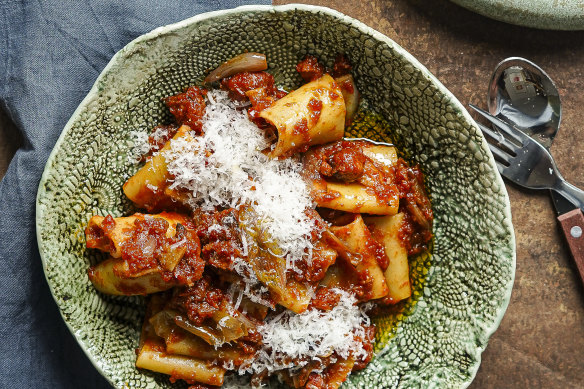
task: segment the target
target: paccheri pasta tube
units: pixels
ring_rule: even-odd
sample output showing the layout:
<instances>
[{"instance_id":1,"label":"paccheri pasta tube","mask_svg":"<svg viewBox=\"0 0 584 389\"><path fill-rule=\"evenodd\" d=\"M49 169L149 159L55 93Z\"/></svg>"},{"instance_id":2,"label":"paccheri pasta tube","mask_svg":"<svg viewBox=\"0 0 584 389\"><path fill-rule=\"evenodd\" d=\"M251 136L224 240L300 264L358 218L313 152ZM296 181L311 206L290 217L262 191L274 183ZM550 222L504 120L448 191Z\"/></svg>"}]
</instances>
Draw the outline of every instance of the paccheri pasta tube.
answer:
<instances>
[{"instance_id":1,"label":"paccheri pasta tube","mask_svg":"<svg viewBox=\"0 0 584 389\"><path fill-rule=\"evenodd\" d=\"M184 215L171 212L164 212L156 215L137 214L127 217L118 218L95 216L90 219L86 232L87 247L96 248L109 253L113 257L89 268L89 277L97 289L105 293L122 295L147 294L165 290L177 285L190 285L202 275L204 264L200 257L200 244L198 236L193 232L191 220Z\"/></svg>"},{"instance_id":2,"label":"paccheri pasta tube","mask_svg":"<svg viewBox=\"0 0 584 389\"><path fill-rule=\"evenodd\" d=\"M171 177L167 169L167 164L162 152L154 156L134 175L124 184L123 189L125 195L137 205L149 211L163 209L174 208L176 196L173 191L168 188ZM189 133L191 129L186 125L182 125L173 138L175 140L182 139L187 140L192 140L192 137ZM170 143L167 143L161 151L170 150Z\"/></svg>"},{"instance_id":3,"label":"paccheri pasta tube","mask_svg":"<svg viewBox=\"0 0 584 389\"><path fill-rule=\"evenodd\" d=\"M305 175L310 186L313 198L319 206L336 210L354 213L365 213L379 215L392 215L398 212L400 202L398 190L392 169L397 158L393 147L388 145L378 145L360 140L335 142L327 145L314 148L307 152L304 159Z\"/></svg>"},{"instance_id":4,"label":"paccheri pasta tube","mask_svg":"<svg viewBox=\"0 0 584 389\"><path fill-rule=\"evenodd\" d=\"M322 144L341 139L344 133L344 127L346 110L342 92L332 77L327 74L316 80L304 85L271 105L260 113L260 117L264 119L275 127L278 133L278 139L274 149L269 154L273 157L284 157L300 151L306 151L310 145Z\"/></svg>"}]
</instances>

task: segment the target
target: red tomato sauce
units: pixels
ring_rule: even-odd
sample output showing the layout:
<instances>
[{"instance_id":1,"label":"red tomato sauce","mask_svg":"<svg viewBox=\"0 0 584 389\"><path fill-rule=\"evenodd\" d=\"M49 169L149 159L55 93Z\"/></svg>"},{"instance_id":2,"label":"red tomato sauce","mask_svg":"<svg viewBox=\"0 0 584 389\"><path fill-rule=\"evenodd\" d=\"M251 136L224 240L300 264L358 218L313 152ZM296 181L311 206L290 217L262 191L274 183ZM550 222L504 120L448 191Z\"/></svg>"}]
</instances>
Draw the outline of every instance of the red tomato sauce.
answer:
<instances>
[{"instance_id":1,"label":"red tomato sauce","mask_svg":"<svg viewBox=\"0 0 584 389\"><path fill-rule=\"evenodd\" d=\"M91 248L96 248L108 252L114 251L114 244L112 240L109 235L115 226L115 222L114 218L110 215L105 217L100 226L96 226L94 225L85 229L86 241L86 247Z\"/></svg>"},{"instance_id":2,"label":"red tomato sauce","mask_svg":"<svg viewBox=\"0 0 584 389\"><path fill-rule=\"evenodd\" d=\"M277 100L285 96L287 92L277 89L275 85L274 77L269 73L262 71L260 72L242 72L230 77L226 78L221 81L221 87L229 92L230 98L234 100L243 101L249 100L252 105L248 110L248 115L251 121L261 128L271 127L264 119L259 116L260 112L272 105Z\"/></svg>"},{"instance_id":3,"label":"red tomato sauce","mask_svg":"<svg viewBox=\"0 0 584 389\"><path fill-rule=\"evenodd\" d=\"M168 282L174 279L181 284L191 284L201 277L204 267L204 263L200 256L200 241L192 229L188 229L178 222L176 226L176 234L171 237L165 236L170 224L164 218L144 217L135 220L130 236L121 247L122 259L128 264L128 270L125 276L130 277L136 276L147 270L156 269L160 271L164 280ZM162 256L170 253L174 250L184 250L184 254L172 271L165 269L160 263Z\"/></svg>"},{"instance_id":4,"label":"red tomato sauce","mask_svg":"<svg viewBox=\"0 0 584 389\"><path fill-rule=\"evenodd\" d=\"M324 66L320 64L317 58L310 55L306 55L302 61L296 65L296 69L305 82L309 82L317 79L323 76L326 70Z\"/></svg>"},{"instance_id":5,"label":"red tomato sauce","mask_svg":"<svg viewBox=\"0 0 584 389\"><path fill-rule=\"evenodd\" d=\"M332 72L331 70L331 75L335 78L340 77L344 75L346 75L350 73L352 69L352 66L347 58L342 54L338 54L333 65Z\"/></svg>"},{"instance_id":6,"label":"red tomato sauce","mask_svg":"<svg viewBox=\"0 0 584 389\"><path fill-rule=\"evenodd\" d=\"M202 132L203 118L206 106L204 97L208 92L204 89L194 86L190 86L185 92L177 95L166 98L165 101L167 106L179 125L187 125L198 134Z\"/></svg>"},{"instance_id":7,"label":"red tomato sauce","mask_svg":"<svg viewBox=\"0 0 584 389\"><path fill-rule=\"evenodd\" d=\"M400 211L405 213L405 220L403 225L399 232L399 237L403 245L408 251L408 255L415 255L427 249L428 244L432 237L432 233L433 213L429 199L425 192L423 181L423 174L419 166L410 166L400 158L395 166L395 172L396 182L400 192Z\"/></svg>"},{"instance_id":8,"label":"red tomato sauce","mask_svg":"<svg viewBox=\"0 0 584 389\"><path fill-rule=\"evenodd\" d=\"M183 289L172 297L169 306L176 309L181 312L185 312L192 323L199 326L203 324L205 320L211 318L215 312L219 310L222 302L226 297L223 291L219 288L214 286L219 283L209 275L206 275L197 281L194 285Z\"/></svg>"},{"instance_id":9,"label":"red tomato sauce","mask_svg":"<svg viewBox=\"0 0 584 389\"><path fill-rule=\"evenodd\" d=\"M238 211L232 208L226 210L208 213L209 212L196 211L193 218L197 226L196 231L201 243L201 256L204 261L215 268L226 270L231 269L233 262L233 258L242 257L241 236L239 229L238 218Z\"/></svg>"},{"instance_id":10,"label":"red tomato sauce","mask_svg":"<svg viewBox=\"0 0 584 389\"><path fill-rule=\"evenodd\" d=\"M327 287L322 286L317 289L315 297L311 300L311 304L309 308L315 308L324 311L330 310L335 307L338 303L340 299L340 295L335 291Z\"/></svg>"},{"instance_id":11,"label":"red tomato sauce","mask_svg":"<svg viewBox=\"0 0 584 389\"><path fill-rule=\"evenodd\" d=\"M340 141L316 148L313 154L305 158L306 175L317 183L325 178L348 183L360 183L371 191L378 199L387 201L397 195L397 188L391 171L383 167L365 155L362 150L366 143L362 141ZM314 196L325 200L317 191Z\"/></svg>"},{"instance_id":12,"label":"red tomato sauce","mask_svg":"<svg viewBox=\"0 0 584 389\"><path fill-rule=\"evenodd\" d=\"M310 113L311 124L314 126L318 121L321 115L321 113L323 105L322 101L314 98L311 98L308 103L307 107Z\"/></svg>"}]
</instances>

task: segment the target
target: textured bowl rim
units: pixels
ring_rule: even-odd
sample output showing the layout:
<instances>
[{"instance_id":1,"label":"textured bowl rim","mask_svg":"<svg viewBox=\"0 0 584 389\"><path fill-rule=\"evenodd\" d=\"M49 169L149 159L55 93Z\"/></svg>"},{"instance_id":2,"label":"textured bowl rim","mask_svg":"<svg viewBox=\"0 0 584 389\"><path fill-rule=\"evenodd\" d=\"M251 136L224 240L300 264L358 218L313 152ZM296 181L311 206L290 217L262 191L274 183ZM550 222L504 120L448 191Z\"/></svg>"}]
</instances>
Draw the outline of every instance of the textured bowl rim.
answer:
<instances>
[{"instance_id":1,"label":"textured bowl rim","mask_svg":"<svg viewBox=\"0 0 584 389\"><path fill-rule=\"evenodd\" d=\"M82 111L86 109L89 104L99 92L99 83L106 78L112 67L128 54L132 47L142 42L148 41L190 25L221 16L252 12L276 12L283 13L295 10L325 14L349 23L363 33L385 43L421 71L462 115L475 129L482 139L481 148L489 157L489 162L496 171L494 160L484 137L468 112L458 100L431 72L412 55L390 38L360 21L328 7L300 4L287 4L285 5L247 5L233 8L202 13L175 23L159 27L132 40L116 53L101 72L86 96L75 110L62 131L49 156L39 183L36 200L36 221L37 241L45 278L62 317L66 325L87 357L104 378L114 387L115 384L83 342L77 332L64 317L63 311L56 298L54 288L47 276L47 260L43 249L44 245L39 232L38 226L42 223L44 216L40 201L45 194L45 184L50 173L48 167L52 164L61 148L66 136ZM506 311L510 300L515 277L516 263L516 247L515 236L512 224L510 204L508 194L501 176L497 174L496 179L506 204L505 211L505 222L510 233L510 238L512 266L511 276L505 290L504 300L499 308L491 326L487 328L481 328L485 335L485 345L477 348L477 363L471 367L470 378L462 384L461 388L467 388L475 377L480 366L482 353L485 349L491 336L499 326Z\"/></svg>"}]
</instances>

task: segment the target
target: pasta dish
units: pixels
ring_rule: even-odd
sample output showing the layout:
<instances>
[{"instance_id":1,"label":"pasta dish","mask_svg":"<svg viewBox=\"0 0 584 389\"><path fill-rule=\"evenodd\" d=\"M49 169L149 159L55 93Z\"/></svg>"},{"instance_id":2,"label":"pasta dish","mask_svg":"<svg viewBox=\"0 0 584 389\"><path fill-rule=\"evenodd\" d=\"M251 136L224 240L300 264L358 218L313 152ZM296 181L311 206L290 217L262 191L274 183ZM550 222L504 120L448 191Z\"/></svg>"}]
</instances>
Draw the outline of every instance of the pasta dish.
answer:
<instances>
[{"instance_id":1,"label":"pasta dish","mask_svg":"<svg viewBox=\"0 0 584 389\"><path fill-rule=\"evenodd\" d=\"M296 67L305 84L290 92L278 88L262 54L246 53L229 60L210 73L201 86L190 86L184 92L164 99L174 122L155 127L148 135L138 133L135 145L145 164L123 185L123 192L141 211L125 217L92 216L85 231L87 248L102 250L107 256L88 270L89 279L99 292L114 295L148 295L148 306L137 351L136 367L170 375L170 381L184 380L194 389L220 387L232 377L249 376L253 386L259 386L272 376L295 388L338 388L351 372L363 369L372 357L376 330L370 318L381 308L407 299L411 293L408 257L426 250L431 237L433 214L420 168L400 159L394 146L365 139L344 139L345 129L351 127L361 99L347 59L340 54L329 70L313 56L306 56Z\"/></svg>"}]
</instances>

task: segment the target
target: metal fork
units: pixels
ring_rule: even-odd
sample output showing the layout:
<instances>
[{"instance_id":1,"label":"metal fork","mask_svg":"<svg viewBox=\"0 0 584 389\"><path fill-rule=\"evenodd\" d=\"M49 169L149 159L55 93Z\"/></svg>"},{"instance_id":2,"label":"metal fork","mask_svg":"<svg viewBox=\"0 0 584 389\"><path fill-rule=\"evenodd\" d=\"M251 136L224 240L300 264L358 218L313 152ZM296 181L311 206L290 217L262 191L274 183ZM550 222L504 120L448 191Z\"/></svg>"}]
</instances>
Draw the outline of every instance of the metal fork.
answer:
<instances>
[{"instance_id":1,"label":"metal fork","mask_svg":"<svg viewBox=\"0 0 584 389\"><path fill-rule=\"evenodd\" d=\"M482 132L496 143L489 143L489 147L495 158L500 174L516 184L531 189L550 189L560 193L580 209L584 209L584 191L567 182L561 175L550 153L538 142L509 124L474 105L470 104L472 108L493 124L499 131L491 129L481 124L477 123Z\"/></svg>"}]
</instances>

